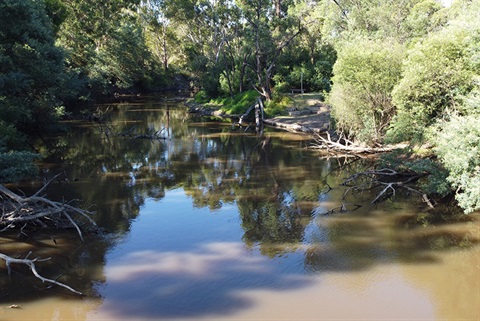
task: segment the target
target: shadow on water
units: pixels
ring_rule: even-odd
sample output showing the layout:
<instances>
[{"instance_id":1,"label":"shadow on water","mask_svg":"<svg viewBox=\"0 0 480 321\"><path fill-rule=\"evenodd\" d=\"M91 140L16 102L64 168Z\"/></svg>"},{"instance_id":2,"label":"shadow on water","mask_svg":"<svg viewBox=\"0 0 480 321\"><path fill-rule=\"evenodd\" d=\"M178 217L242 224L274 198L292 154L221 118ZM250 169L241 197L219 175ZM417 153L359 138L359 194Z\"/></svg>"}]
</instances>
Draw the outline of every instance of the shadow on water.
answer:
<instances>
[{"instance_id":1,"label":"shadow on water","mask_svg":"<svg viewBox=\"0 0 480 321\"><path fill-rule=\"evenodd\" d=\"M268 131L262 137L237 131L233 132L231 124L207 123L186 113L177 106L160 103L116 104L107 125L87 122L74 123L67 135L52 140L48 148L51 153L44 166L44 176L64 170L71 183L56 183L48 189L49 197L60 199L79 199L84 205L95 205L95 221L107 231L107 238L81 244L71 236L60 233L55 242L47 236L33 235L19 242L8 236L2 236L0 250L19 256L34 251L33 255L54 258L44 267L45 276L62 275L61 280L93 297L102 297L104 302L98 314L128 319L221 316L254 306L256 302L246 296L244 292L287 291L310 287L310 278L328 272L358 272L397 262L431 264L440 262L439 253L477 246L480 239L476 215L467 219L445 214L443 221L438 221L438 216L418 215L420 208L408 200L369 206L369 195L363 195L364 199L343 200L342 179L364 166L358 162L346 167L337 165L340 160L324 160L307 150L304 136ZM22 271L11 278L1 275L0 282L6 293L0 300L4 302L21 299L26 302L49 296L72 298L60 291L30 291L39 282L32 278L24 278ZM339 206L344 202L362 203L362 207L356 211L327 215L328 210ZM138 138L146 133L161 133L162 139ZM171 194L180 190L183 198L178 203L172 202ZM148 211L153 207L158 214L151 218Z\"/></svg>"},{"instance_id":2,"label":"shadow on water","mask_svg":"<svg viewBox=\"0 0 480 321\"><path fill-rule=\"evenodd\" d=\"M108 289L105 294L108 298L101 310L111 316L120 318L151 317L198 317L210 315L220 316L251 307L255 302L240 294L245 291L256 291L267 290L284 291L308 286L308 279L297 273L286 274L273 266L262 257L245 255L242 244L238 243L209 243L186 252L165 253L152 251L132 253L125 259L131 262L113 267L108 282ZM134 297L128 293L137 293Z\"/></svg>"}]
</instances>

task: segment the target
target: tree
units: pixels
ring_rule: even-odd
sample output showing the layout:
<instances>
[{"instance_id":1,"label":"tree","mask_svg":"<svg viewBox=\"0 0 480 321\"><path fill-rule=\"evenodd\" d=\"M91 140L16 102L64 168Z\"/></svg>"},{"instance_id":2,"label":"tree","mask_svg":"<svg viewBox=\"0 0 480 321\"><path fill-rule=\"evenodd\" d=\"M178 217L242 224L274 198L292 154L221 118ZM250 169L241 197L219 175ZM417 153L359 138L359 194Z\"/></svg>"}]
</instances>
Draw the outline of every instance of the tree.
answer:
<instances>
[{"instance_id":1,"label":"tree","mask_svg":"<svg viewBox=\"0 0 480 321\"><path fill-rule=\"evenodd\" d=\"M281 3L286 7L279 11L278 8L272 8L269 1L259 0L245 0L240 2L240 6L243 12L243 17L248 23L248 29L246 36L249 42L249 46L253 52L253 60L246 65L254 72L256 79L254 87L268 102L272 97L272 80L274 75L277 62L284 49L290 45L294 38L298 36L302 31L301 21L299 16L289 14L287 1Z\"/></svg>"},{"instance_id":2,"label":"tree","mask_svg":"<svg viewBox=\"0 0 480 321\"><path fill-rule=\"evenodd\" d=\"M67 79L64 69L62 50L55 46L55 40L52 29L52 24L46 13L43 2L30 0L23 1L1 0L0 6L0 119L3 123L13 125L12 129L20 133L32 135L37 135L48 130L55 121L61 106L62 90ZM10 136L3 141L10 149Z\"/></svg>"},{"instance_id":3,"label":"tree","mask_svg":"<svg viewBox=\"0 0 480 321\"><path fill-rule=\"evenodd\" d=\"M455 192L455 197L460 207L467 213L480 210L480 126L480 62L480 23L478 19L478 13L480 9L480 1L463 2L459 1L453 9L454 18L450 22L449 26L439 33L437 37L446 36L450 44L446 51L438 51L445 56L436 59L450 63L442 67L446 75L439 74L446 78L440 78L441 88L448 99L440 101L436 107L437 116L434 124L428 128L426 137L434 143L434 150L440 161L448 172L448 181ZM440 41L436 36L431 39L427 39L425 43ZM432 105L424 103L424 109ZM452 53L453 48L457 49Z\"/></svg>"},{"instance_id":4,"label":"tree","mask_svg":"<svg viewBox=\"0 0 480 321\"><path fill-rule=\"evenodd\" d=\"M63 3L67 7L68 15L58 33L59 42L68 52L68 67L86 81L90 90L95 93L106 94L114 90L130 88L148 80L152 69L149 65L151 61L145 42L143 31L137 11L140 1L134 0L121 0L102 2L90 0L68 0Z\"/></svg>"},{"instance_id":5,"label":"tree","mask_svg":"<svg viewBox=\"0 0 480 321\"><path fill-rule=\"evenodd\" d=\"M467 214L480 209L480 151L478 147L480 146L480 117L480 113L476 115L460 116L456 116L446 122L440 122L434 135L435 151L441 161L450 174L447 179L451 184L452 188L456 191L455 196L459 204Z\"/></svg>"},{"instance_id":6,"label":"tree","mask_svg":"<svg viewBox=\"0 0 480 321\"><path fill-rule=\"evenodd\" d=\"M391 99L391 92L401 75L401 63L403 56L403 47L393 41L388 42L357 37L354 41L344 44L338 52L338 58L333 70L334 75L333 80L334 84L329 99L338 130L342 131L350 138L369 143L382 142L385 133L395 112L395 108Z\"/></svg>"},{"instance_id":7,"label":"tree","mask_svg":"<svg viewBox=\"0 0 480 321\"><path fill-rule=\"evenodd\" d=\"M28 151L32 137L43 136L55 128L58 117L62 110L62 99L65 95L62 90L66 84L68 77L64 71L63 52L55 44L52 21L50 20L43 2L30 0L21 1L1 0L0 5L0 182L14 182L24 178L32 176L38 171L33 163L39 156Z\"/></svg>"},{"instance_id":8,"label":"tree","mask_svg":"<svg viewBox=\"0 0 480 321\"><path fill-rule=\"evenodd\" d=\"M462 105L462 97L472 90L472 80L476 73L471 63L472 55L469 45L471 38L472 28L452 25L436 33L431 35L411 49L403 64L403 74L401 80L393 91L393 102L398 107L398 112L393 121L389 134L390 139L394 141L410 140L423 141L426 129L448 114L459 110Z\"/></svg>"}]
</instances>

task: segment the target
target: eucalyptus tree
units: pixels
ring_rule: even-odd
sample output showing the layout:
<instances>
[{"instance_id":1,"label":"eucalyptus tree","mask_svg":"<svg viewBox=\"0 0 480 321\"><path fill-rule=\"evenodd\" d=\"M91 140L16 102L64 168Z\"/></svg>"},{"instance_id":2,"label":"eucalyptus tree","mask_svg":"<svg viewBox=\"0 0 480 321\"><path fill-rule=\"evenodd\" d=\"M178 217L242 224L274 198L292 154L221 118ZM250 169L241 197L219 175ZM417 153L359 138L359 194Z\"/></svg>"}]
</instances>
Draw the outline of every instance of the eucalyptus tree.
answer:
<instances>
[{"instance_id":1,"label":"eucalyptus tree","mask_svg":"<svg viewBox=\"0 0 480 321\"><path fill-rule=\"evenodd\" d=\"M272 82L278 60L285 48L289 46L296 37L301 34L303 28L301 16L293 13L290 9L293 5L293 2L287 1L281 1L275 2L273 6L271 2L266 0L239 0L239 6L243 12L242 16L247 23L246 38L246 42L252 52L252 59L246 64L255 74L256 80L253 84L254 87L267 101L272 99Z\"/></svg>"},{"instance_id":2,"label":"eucalyptus tree","mask_svg":"<svg viewBox=\"0 0 480 321\"><path fill-rule=\"evenodd\" d=\"M69 68L78 73L79 77L86 80L90 90L107 93L111 87L124 89L137 85L146 79L150 70L148 62L150 58L137 12L138 10L139 0L96 1L92 0L67 0L63 2L67 10L67 16L60 28L58 35L58 43L64 47L69 54L68 58Z\"/></svg>"},{"instance_id":3,"label":"eucalyptus tree","mask_svg":"<svg viewBox=\"0 0 480 321\"><path fill-rule=\"evenodd\" d=\"M227 94L231 96L235 93L254 88L267 99L271 99L272 91L272 80L278 60L284 50L302 30L302 20L291 9L295 3L290 1L278 1L274 2L263 0L254 1L246 0L233 1L229 0L209 0L195 1L189 0L175 1L171 0L157 1L151 0L144 3L160 8L159 23L173 31L178 42L169 46L182 48L185 70L189 72L197 84L205 90L210 97ZM182 55L177 50L176 55Z\"/></svg>"}]
</instances>

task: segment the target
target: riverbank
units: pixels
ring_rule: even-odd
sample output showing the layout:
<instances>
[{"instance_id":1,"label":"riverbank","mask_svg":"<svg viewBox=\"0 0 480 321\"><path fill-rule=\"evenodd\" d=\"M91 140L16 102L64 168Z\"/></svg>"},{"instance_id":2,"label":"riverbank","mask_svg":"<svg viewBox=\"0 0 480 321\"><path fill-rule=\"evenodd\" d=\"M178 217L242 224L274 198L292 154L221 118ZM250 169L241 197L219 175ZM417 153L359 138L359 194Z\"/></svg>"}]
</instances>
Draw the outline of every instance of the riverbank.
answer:
<instances>
[{"instance_id":1,"label":"riverbank","mask_svg":"<svg viewBox=\"0 0 480 321\"><path fill-rule=\"evenodd\" d=\"M293 132L317 133L321 133L329 130L330 126L330 107L322 101L320 94L308 93L310 94L301 94L291 95L292 101L292 105L288 110L288 115L265 119L263 121L265 125L282 129ZM190 101L185 104L189 107L189 112L209 116L232 119L237 122L241 115L232 115L226 114L217 109Z\"/></svg>"}]
</instances>

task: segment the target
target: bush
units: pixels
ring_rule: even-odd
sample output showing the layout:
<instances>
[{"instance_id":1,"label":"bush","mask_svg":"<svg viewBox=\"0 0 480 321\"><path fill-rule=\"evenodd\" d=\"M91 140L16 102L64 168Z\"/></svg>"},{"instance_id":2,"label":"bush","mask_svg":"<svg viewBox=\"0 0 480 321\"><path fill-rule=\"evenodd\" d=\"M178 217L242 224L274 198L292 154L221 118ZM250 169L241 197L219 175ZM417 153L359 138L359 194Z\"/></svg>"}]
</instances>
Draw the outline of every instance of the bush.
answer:
<instances>
[{"instance_id":1,"label":"bush","mask_svg":"<svg viewBox=\"0 0 480 321\"><path fill-rule=\"evenodd\" d=\"M38 169L33 162L38 159L40 155L29 152L21 151L0 152L0 183L11 183L19 181L23 179L28 178L34 176L38 173Z\"/></svg>"},{"instance_id":2,"label":"bush","mask_svg":"<svg viewBox=\"0 0 480 321\"><path fill-rule=\"evenodd\" d=\"M395 88L393 92L393 101L398 110L388 134L389 139L394 142L409 140L418 141L423 141L426 129L447 114L455 111L462 103L462 97L472 89L472 78L474 73L471 67L469 54L467 49L468 35L472 30L461 27L451 26L430 37L410 50L403 66L403 78Z\"/></svg>"},{"instance_id":3,"label":"bush","mask_svg":"<svg viewBox=\"0 0 480 321\"><path fill-rule=\"evenodd\" d=\"M346 134L351 138L370 143L382 141L391 119L396 112L391 100L391 92L401 75L400 69L403 56L403 47L393 42L373 40L357 36L342 46L338 53L338 59L334 66L333 86L328 100L332 106L332 113L335 119L338 129Z\"/></svg>"},{"instance_id":4,"label":"bush","mask_svg":"<svg viewBox=\"0 0 480 321\"><path fill-rule=\"evenodd\" d=\"M289 97L285 95L277 94L276 93L271 101L265 103L265 112L266 116L271 117L273 117L286 114L286 110L287 108L292 106L293 104L293 100Z\"/></svg>"},{"instance_id":5,"label":"bush","mask_svg":"<svg viewBox=\"0 0 480 321\"><path fill-rule=\"evenodd\" d=\"M209 100L207 94L204 90L201 90L195 94L194 99L195 102L201 104L207 103Z\"/></svg>"},{"instance_id":6,"label":"bush","mask_svg":"<svg viewBox=\"0 0 480 321\"><path fill-rule=\"evenodd\" d=\"M259 94L256 90L250 90L242 93L237 94L232 98L225 98L216 100L217 104L221 104L222 106L221 110L228 114L243 114L255 101L258 98Z\"/></svg>"},{"instance_id":7,"label":"bush","mask_svg":"<svg viewBox=\"0 0 480 321\"><path fill-rule=\"evenodd\" d=\"M469 213L480 209L480 126L480 115L476 115L460 116L454 117L450 120L445 122L439 122L435 128L433 139L435 143L435 152L438 154L441 161L449 172L448 180L456 191L456 199L465 212Z\"/></svg>"}]
</instances>

